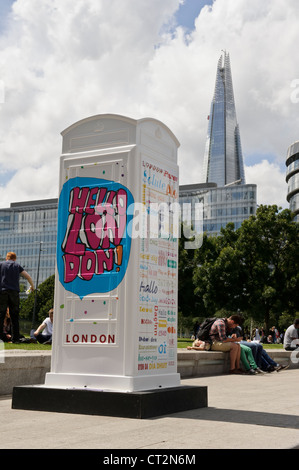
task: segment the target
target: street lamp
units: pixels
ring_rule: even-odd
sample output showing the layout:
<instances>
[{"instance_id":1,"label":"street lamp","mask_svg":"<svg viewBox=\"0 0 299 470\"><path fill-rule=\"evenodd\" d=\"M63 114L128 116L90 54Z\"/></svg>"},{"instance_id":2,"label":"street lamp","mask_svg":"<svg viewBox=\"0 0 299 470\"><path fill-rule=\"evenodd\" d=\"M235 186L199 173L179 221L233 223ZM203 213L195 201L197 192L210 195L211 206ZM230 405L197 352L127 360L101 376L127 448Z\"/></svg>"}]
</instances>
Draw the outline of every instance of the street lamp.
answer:
<instances>
[{"instance_id":1,"label":"street lamp","mask_svg":"<svg viewBox=\"0 0 299 470\"><path fill-rule=\"evenodd\" d=\"M42 246L43 242L41 241L40 241L38 261L37 272L36 282L34 294L34 304L32 320L32 324L31 328L33 329L35 326L36 307L37 303L37 291L39 279L40 258L41 256Z\"/></svg>"}]
</instances>

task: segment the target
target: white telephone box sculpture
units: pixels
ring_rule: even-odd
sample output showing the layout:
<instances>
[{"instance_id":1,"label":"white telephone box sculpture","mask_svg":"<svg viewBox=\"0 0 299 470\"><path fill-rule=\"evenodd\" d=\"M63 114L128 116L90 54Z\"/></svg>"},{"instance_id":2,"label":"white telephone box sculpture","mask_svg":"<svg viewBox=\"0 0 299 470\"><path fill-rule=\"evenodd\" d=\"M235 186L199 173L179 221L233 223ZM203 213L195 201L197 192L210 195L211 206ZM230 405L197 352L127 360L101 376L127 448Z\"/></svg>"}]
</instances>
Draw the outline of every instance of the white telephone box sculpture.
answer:
<instances>
[{"instance_id":1,"label":"white telephone box sculpture","mask_svg":"<svg viewBox=\"0 0 299 470\"><path fill-rule=\"evenodd\" d=\"M153 119L134 120L126 117L108 114L95 116L79 121L62 132L63 144L60 167L60 190L58 214L57 259L54 324L51 371L46 375L45 385L49 387L78 388L118 391L138 391L180 386L180 376L177 372L177 293L178 271L178 239L173 230L176 223L173 213L178 204L178 176L177 151L179 144L172 132L161 122Z\"/></svg>"}]
</instances>

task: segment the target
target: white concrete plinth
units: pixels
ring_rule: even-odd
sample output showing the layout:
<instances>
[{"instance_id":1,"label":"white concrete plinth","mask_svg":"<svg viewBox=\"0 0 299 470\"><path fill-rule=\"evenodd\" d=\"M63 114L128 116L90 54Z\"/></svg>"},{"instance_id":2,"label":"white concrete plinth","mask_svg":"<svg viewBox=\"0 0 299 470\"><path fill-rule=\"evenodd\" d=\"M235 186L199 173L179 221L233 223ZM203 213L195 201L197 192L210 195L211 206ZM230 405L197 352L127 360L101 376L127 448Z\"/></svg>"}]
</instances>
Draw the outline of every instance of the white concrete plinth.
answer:
<instances>
[{"instance_id":1,"label":"white concrete plinth","mask_svg":"<svg viewBox=\"0 0 299 470\"><path fill-rule=\"evenodd\" d=\"M46 374L45 386L59 388L80 388L97 390L130 392L134 391L151 390L176 387L180 386L180 374L167 374L152 376L141 376L137 377L123 376L96 375L74 374L63 373L59 374L50 372Z\"/></svg>"}]
</instances>

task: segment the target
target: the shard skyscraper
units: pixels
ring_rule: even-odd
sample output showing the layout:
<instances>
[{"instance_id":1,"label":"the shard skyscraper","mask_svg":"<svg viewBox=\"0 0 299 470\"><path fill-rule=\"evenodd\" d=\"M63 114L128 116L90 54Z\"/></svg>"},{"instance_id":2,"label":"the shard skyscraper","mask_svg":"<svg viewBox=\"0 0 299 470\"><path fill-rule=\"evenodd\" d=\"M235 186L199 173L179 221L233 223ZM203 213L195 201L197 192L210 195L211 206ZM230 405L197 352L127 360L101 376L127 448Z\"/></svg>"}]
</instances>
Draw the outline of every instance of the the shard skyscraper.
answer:
<instances>
[{"instance_id":1,"label":"the shard skyscraper","mask_svg":"<svg viewBox=\"0 0 299 470\"><path fill-rule=\"evenodd\" d=\"M209 183L216 183L218 187L233 183L238 184L245 184L245 178L239 127L237 122L234 97L229 53L223 52L218 62L215 89L210 111L208 131L204 159L204 182Z\"/></svg>"}]
</instances>

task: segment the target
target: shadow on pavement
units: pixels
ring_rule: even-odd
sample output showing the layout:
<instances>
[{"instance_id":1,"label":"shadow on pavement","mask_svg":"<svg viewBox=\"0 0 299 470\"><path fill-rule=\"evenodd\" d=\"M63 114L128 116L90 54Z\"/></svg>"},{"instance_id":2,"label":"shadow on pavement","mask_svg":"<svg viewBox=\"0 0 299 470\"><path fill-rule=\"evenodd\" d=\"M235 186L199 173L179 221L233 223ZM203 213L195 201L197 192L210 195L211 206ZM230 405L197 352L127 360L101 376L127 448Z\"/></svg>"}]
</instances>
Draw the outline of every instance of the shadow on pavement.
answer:
<instances>
[{"instance_id":1,"label":"shadow on pavement","mask_svg":"<svg viewBox=\"0 0 299 470\"><path fill-rule=\"evenodd\" d=\"M208 407L207 408L197 409L175 414L175 417L180 417L189 419L213 421L232 423L250 424L255 425L286 428L295 429L299 429L299 417L290 415L283 414L253 411L227 409Z\"/></svg>"}]
</instances>

